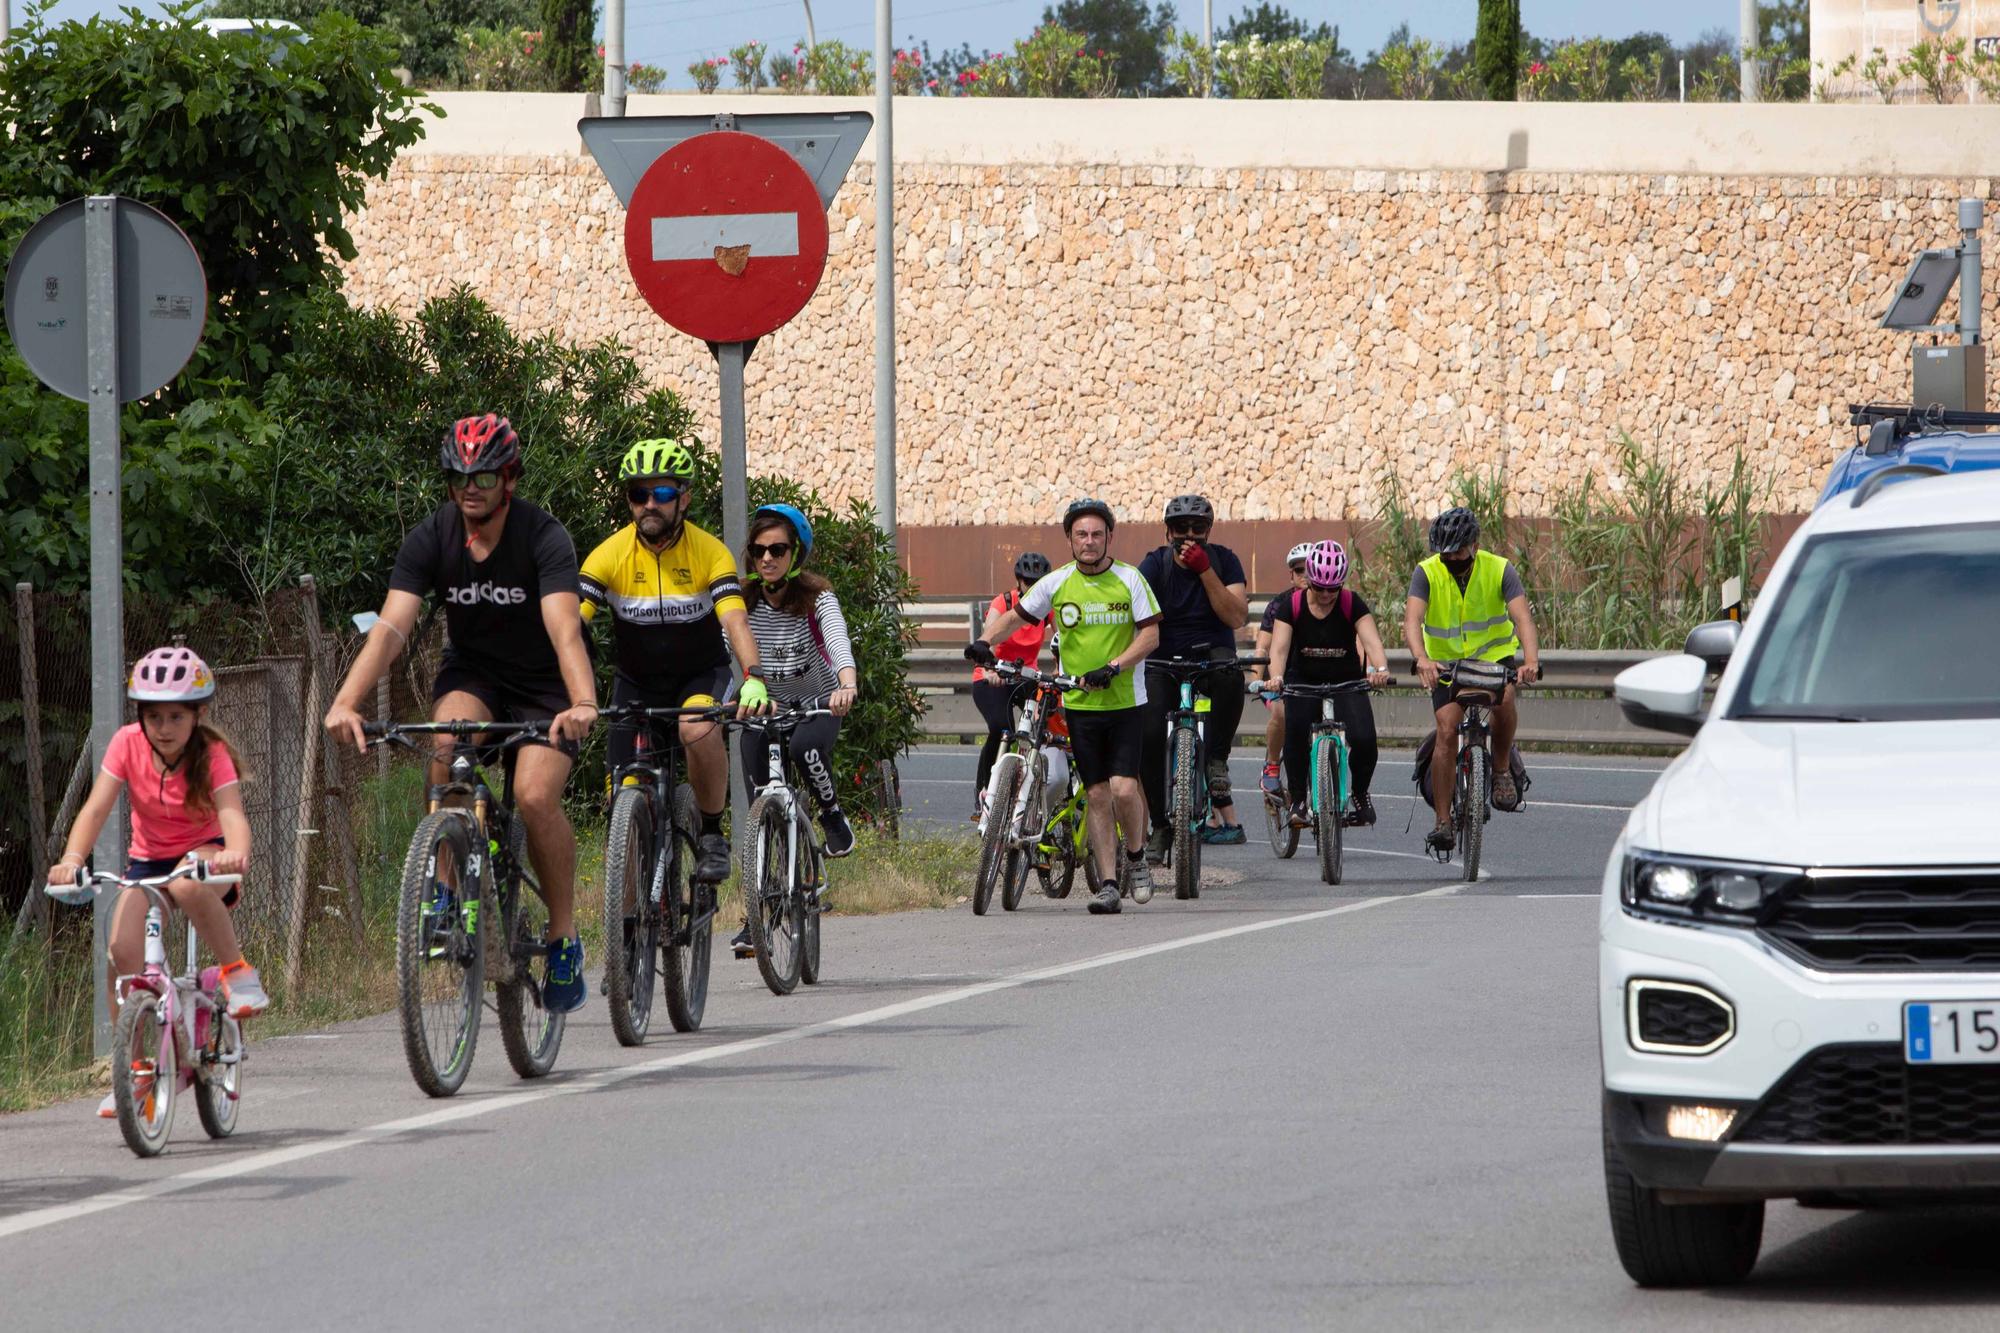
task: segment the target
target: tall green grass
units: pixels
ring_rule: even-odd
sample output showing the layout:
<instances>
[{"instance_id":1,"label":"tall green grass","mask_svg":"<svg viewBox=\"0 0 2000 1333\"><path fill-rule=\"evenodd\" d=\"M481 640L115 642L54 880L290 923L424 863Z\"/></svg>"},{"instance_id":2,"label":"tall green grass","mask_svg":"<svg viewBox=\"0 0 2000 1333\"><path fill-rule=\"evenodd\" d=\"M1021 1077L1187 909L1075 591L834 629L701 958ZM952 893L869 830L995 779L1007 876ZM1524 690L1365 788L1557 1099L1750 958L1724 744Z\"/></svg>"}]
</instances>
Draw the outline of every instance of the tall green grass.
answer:
<instances>
[{"instance_id":1,"label":"tall green grass","mask_svg":"<svg viewBox=\"0 0 2000 1333\"><path fill-rule=\"evenodd\" d=\"M1665 649L1678 647L1689 629L1721 612L1721 584L1731 576L1743 579L1745 593L1768 562L1767 522L1776 474L1758 477L1739 448L1726 478L1699 484L1680 466L1619 432L1610 486L1590 475L1545 499L1546 523L1520 520L1502 473L1458 472L1448 483L1449 504L1469 507L1481 520L1481 547L1512 559L1524 580L1544 649ZM1428 514L1417 513L1399 479L1384 475L1381 501L1357 578L1391 643L1399 641L1401 613L1412 571L1427 555Z\"/></svg>"}]
</instances>

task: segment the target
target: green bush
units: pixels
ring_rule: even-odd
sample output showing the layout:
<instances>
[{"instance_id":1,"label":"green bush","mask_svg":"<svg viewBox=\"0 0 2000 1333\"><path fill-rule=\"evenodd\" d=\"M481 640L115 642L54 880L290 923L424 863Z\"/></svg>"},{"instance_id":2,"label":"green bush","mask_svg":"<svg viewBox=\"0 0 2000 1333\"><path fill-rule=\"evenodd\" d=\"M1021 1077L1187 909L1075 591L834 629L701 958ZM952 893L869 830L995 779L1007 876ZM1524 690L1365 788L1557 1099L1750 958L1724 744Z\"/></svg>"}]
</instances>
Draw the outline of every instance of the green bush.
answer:
<instances>
[{"instance_id":1,"label":"green bush","mask_svg":"<svg viewBox=\"0 0 2000 1333\"><path fill-rule=\"evenodd\" d=\"M368 27L381 30L395 45L397 63L422 85L456 83L461 75L461 35L478 29L506 32L537 28L540 24L537 0L213 0L204 12L219 16L286 19L308 27L324 13L341 13Z\"/></svg>"}]
</instances>

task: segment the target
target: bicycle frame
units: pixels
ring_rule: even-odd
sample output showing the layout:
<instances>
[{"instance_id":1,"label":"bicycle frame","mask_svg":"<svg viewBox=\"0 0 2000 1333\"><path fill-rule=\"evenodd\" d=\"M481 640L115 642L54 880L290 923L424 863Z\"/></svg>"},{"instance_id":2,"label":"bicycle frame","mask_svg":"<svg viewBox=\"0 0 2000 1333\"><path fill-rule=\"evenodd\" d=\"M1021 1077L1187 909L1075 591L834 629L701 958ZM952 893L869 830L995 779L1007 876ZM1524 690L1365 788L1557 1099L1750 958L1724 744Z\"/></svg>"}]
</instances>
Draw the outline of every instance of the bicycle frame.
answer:
<instances>
[{"instance_id":1,"label":"bicycle frame","mask_svg":"<svg viewBox=\"0 0 2000 1333\"><path fill-rule=\"evenodd\" d=\"M1344 815L1351 797L1351 782L1348 743L1345 736L1345 725L1337 717L1334 698L1323 695L1320 699L1320 718L1312 727L1312 746L1309 759L1309 799L1313 809L1321 808L1322 794L1319 787L1319 755L1326 745L1332 745L1335 751L1333 769L1339 789L1332 807L1337 816Z\"/></svg>"}]
</instances>

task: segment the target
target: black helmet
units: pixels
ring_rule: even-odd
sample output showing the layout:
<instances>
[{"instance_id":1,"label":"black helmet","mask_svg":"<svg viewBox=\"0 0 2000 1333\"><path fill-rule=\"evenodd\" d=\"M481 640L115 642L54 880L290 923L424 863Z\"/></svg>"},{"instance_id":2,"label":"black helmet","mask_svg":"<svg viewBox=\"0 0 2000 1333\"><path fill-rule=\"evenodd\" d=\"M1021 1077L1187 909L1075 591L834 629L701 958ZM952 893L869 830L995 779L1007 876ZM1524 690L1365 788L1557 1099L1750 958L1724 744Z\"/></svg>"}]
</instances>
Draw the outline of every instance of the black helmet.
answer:
<instances>
[{"instance_id":1,"label":"black helmet","mask_svg":"<svg viewBox=\"0 0 2000 1333\"><path fill-rule=\"evenodd\" d=\"M1437 553L1454 551L1479 540L1480 530L1478 520L1471 510L1461 506L1447 510L1437 518L1431 526L1428 544L1431 551Z\"/></svg>"},{"instance_id":2,"label":"black helmet","mask_svg":"<svg viewBox=\"0 0 2000 1333\"><path fill-rule=\"evenodd\" d=\"M1037 552L1030 551L1022 554L1014 563L1014 575L1019 580L1036 581L1044 577L1050 572L1052 567L1048 558Z\"/></svg>"},{"instance_id":3,"label":"black helmet","mask_svg":"<svg viewBox=\"0 0 2000 1333\"><path fill-rule=\"evenodd\" d=\"M445 471L465 475L503 470L519 463L519 438L507 418L489 413L460 419L445 433L441 446L441 463Z\"/></svg>"},{"instance_id":4,"label":"black helmet","mask_svg":"<svg viewBox=\"0 0 2000 1333\"><path fill-rule=\"evenodd\" d=\"M1095 498L1081 498L1072 502L1066 510L1062 524L1065 535L1069 534L1076 520L1087 514L1096 514L1105 520L1108 531L1115 530L1115 518L1111 509L1106 502Z\"/></svg>"},{"instance_id":5,"label":"black helmet","mask_svg":"<svg viewBox=\"0 0 2000 1333\"><path fill-rule=\"evenodd\" d=\"M1164 515L1165 522L1172 522L1177 519L1190 519L1212 524L1215 518L1213 506L1205 497L1197 494L1185 494L1173 498L1167 504Z\"/></svg>"}]
</instances>

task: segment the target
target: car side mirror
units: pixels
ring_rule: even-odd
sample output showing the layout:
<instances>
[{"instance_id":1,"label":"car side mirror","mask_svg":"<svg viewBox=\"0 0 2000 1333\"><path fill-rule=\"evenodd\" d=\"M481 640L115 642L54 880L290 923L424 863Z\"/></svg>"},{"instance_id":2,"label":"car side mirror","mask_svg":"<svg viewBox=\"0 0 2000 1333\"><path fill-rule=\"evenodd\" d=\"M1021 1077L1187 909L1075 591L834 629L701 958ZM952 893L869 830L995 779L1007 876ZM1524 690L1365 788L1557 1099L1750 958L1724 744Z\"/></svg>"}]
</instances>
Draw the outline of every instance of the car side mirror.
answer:
<instances>
[{"instance_id":1,"label":"car side mirror","mask_svg":"<svg viewBox=\"0 0 2000 1333\"><path fill-rule=\"evenodd\" d=\"M1636 726L1693 737L1704 724L1703 695L1710 665L1700 657L1688 653L1647 660L1623 671L1614 680L1614 695L1624 716Z\"/></svg>"},{"instance_id":2,"label":"car side mirror","mask_svg":"<svg viewBox=\"0 0 2000 1333\"><path fill-rule=\"evenodd\" d=\"M1698 625L1687 636L1684 647L1685 654L1701 659L1709 668L1719 671L1724 668L1732 656L1742 634L1742 623L1732 620L1717 620Z\"/></svg>"}]
</instances>

